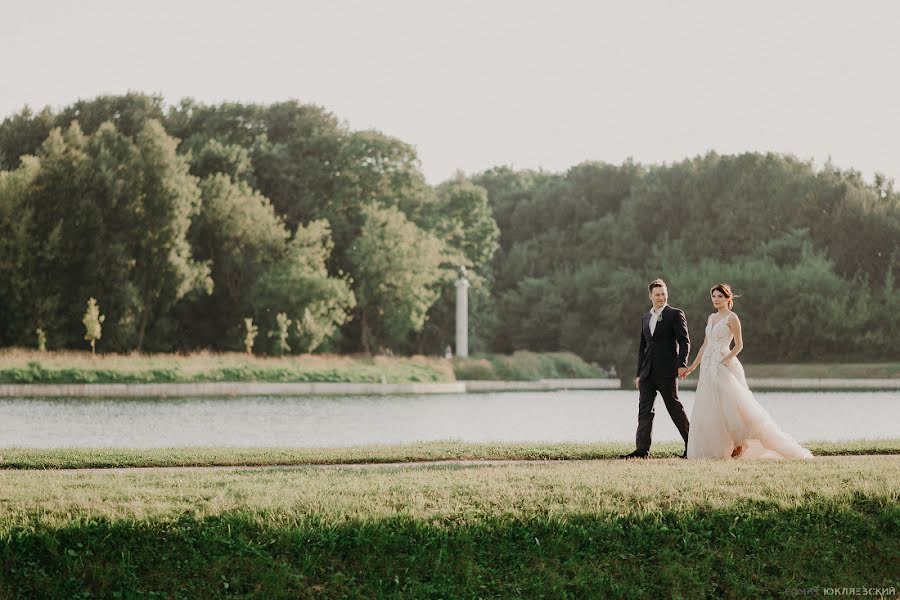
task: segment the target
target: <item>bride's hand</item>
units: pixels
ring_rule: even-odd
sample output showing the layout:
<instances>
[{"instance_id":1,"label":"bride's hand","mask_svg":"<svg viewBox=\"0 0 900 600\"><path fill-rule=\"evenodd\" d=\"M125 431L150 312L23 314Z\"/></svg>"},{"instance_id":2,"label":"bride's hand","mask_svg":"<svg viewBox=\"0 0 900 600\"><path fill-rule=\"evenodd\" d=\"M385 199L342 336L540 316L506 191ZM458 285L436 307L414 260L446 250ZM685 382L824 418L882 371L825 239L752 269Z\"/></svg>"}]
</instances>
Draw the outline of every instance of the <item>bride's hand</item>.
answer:
<instances>
[{"instance_id":1,"label":"bride's hand","mask_svg":"<svg viewBox=\"0 0 900 600\"><path fill-rule=\"evenodd\" d=\"M730 365L731 359L726 357L722 357L724 358L720 361L722 365L728 366Z\"/></svg>"}]
</instances>

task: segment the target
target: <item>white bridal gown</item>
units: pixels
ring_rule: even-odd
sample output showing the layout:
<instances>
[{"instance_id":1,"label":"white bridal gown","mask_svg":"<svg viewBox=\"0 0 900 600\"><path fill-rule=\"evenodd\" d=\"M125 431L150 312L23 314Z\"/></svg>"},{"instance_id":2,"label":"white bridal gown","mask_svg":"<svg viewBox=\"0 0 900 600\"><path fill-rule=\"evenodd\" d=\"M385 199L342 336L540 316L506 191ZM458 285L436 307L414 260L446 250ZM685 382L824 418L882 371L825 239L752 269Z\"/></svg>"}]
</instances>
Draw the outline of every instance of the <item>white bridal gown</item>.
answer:
<instances>
[{"instance_id":1,"label":"white bridal gown","mask_svg":"<svg viewBox=\"0 0 900 600\"><path fill-rule=\"evenodd\" d=\"M708 458L730 458L738 445L743 447L738 458L812 458L812 454L779 428L768 413L755 399L747 384L743 368L737 358L732 358L727 366L719 361L731 351L730 345L733 335L726 322L731 317L731 313L713 324L712 317L708 320L705 332L707 343L701 362L699 379L690 424L687 452L687 459Z\"/></svg>"}]
</instances>

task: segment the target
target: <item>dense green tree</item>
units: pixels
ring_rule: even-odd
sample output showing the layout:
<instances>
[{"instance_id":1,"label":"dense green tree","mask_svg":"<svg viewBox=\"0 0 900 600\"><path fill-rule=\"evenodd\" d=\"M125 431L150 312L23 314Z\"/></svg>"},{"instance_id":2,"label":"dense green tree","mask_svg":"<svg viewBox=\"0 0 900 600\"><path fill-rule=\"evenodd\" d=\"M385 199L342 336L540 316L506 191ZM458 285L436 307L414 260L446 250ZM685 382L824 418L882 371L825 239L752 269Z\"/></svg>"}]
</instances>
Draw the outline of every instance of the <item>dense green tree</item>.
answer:
<instances>
[{"instance_id":1,"label":"dense green tree","mask_svg":"<svg viewBox=\"0 0 900 600\"><path fill-rule=\"evenodd\" d=\"M210 290L212 286L208 267L193 260L187 234L191 219L200 209L200 195L196 178L189 174L187 159L176 154L177 141L167 135L158 121L150 120L134 140L140 156L142 170L141 187L131 192L140 194L135 204L133 232L137 234L133 241L133 279L138 290L140 311L138 325L137 350L141 349L148 326L188 292L194 289Z\"/></svg>"},{"instance_id":2,"label":"dense green tree","mask_svg":"<svg viewBox=\"0 0 900 600\"><path fill-rule=\"evenodd\" d=\"M164 101L161 96L144 94L139 92L129 92L123 95L102 95L92 99L79 100L63 109L56 115L55 124L60 127L68 127L72 121L78 121L81 128L88 136L105 124L111 123L117 131L130 138L136 138L145 128L148 121L162 122L164 115L163 107Z\"/></svg>"},{"instance_id":3,"label":"dense green tree","mask_svg":"<svg viewBox=\"0 0 900 600\"><path fill-rule=\"evenodd\" d=\"M499 230L492 214L485 189L475 185L461 176L438 186L436 190L436 199L428 204L423 210L425 214L419 221L425 228L447 244L451 248L458 250L465 258L468 267L482 273L487 272L498 246Z\"/></svg>"},{"instance_id":4,"label":"dense green tree","mask_svg":"<svg viewBox=\"0 0 900 600\"><path fill-rule=\"evenodd\" d=\"M220 105L207 105L187 99L170 109L165 123L171 134L183 140L185 151L202 148L213 139L226 146L239 146L250 154L256 189L269 199L291 229L304 222L324 216L320 210L334 195L336 182L343 176L341 154L348 133L333 115L320 107L291 101L266 106L255 104L224 103Z\"/></svg>"},{"instance_id":5,"label":"dense green tree","mask_svg":"<svg viewBox=\"0 0 900 600\"><path fill-rule=\"evenodd\" d=\"M469 340L470 352L486 351L487 330L491 328L493 316L490 288L493 280L492 259L498 247L499 230L493 218L485 189L473 184L458 174L455 178L437 187L434 200L423 207L419 220L422 227L437 237L445 244L448 254L446 268L450 270L464 266L468 269L469 291L469 328L472 333ZM417 353L442 353L446 347L455 345L456 277L447 276L439 297L431 307L424 328L416 337L414 347Z\"/></svg>"},{"instance_id":6,"label":"dense green tree","mask_svg":"<svg viewBox=\"0 0 900 600\"><path fill-rule=\"evenodd\" d=\"M79 338L80 303L71 302L75 298L96 297L110 317L108 341L111 349L140 348L146 329L189 289L205 282L205 269L192 261L185 234L199 197L194 178L187 174L187 163L175 154L175 143L156 122L150 120L134 141L118 132L112 124L103 125L88 138L75 123L63 133L58 129L52 131L38 153L39 167L21 205L29 216L28 235L32 251L25 275L34 288L28 321L47 330L50 339L71 347Z\"/></svg>"},{"instance_id":7,"label":"dense green tree","mask_svg":"<svg viewBox=\"0 0 900 600\"><path fill-rule=\"evenodd\" d=\"M709 309L706 290L717 280L754 290L741 304L754 337L746 352L749 360L824 360L827 356L867 358L898 356L871 320L880 304L889 302L886 290L892 289L900 247L898 196L885 178L870 186L854 171L838 171L829 166L817 172L810 163L775 154L711 155L646 169L627 163L619 167L585 163L560 176L496 169L472 178L487 188L501 231L501 249L496 256L493 292L499 321L491 341L492 348L570 349L589 359L624 367L633 360L628 349L637 339L637 331L626 328L646 310L645 282L661 275L669 281L674 302L690 308L691 328L700 335ZM798 310L819 314L823 324L812 333L803 330L791 315ZM552 313L559 294L565 299L560 319ZM785 346L785 335L804 339L804 344Z\"/></svg>"},{"instance_id":8,"label":"dense green tree","mask_svg":"<svg viewBox=\"0 0 900 600\"><path fill-rule=\"evenodd\" d=\"M55 118L50 108L44 108L41 112L36 113L26 106L20 112L5 118L0 126L0 171L15 169L19 164L19 158L36 154L41 145L55 126Z\"/></svg>"},{"instance_id":9,"label":"dense green tree","mask_svg":"<svg viewBox=\"0 0 900 600\"><path fill-rule=\"evenodd\" d=\"M76 124L64 133L58 128L51 131L39 150L36 163L38 167L20 203L27 228L27 259L20 274L29 290L20 311L27 324L26 331L40 326L47 332L51 347L58 345L73 346L80 343L79 326L83 299L94 295L105 302L105 294L87 292L81 284L86 279L89 266L98 246L98 237L92 229L98 225L90 200L84 200L82 194L84 166L89 159L86 149L87 140ZM88 231L80 232L82 223Z\"/></svg>"},{"instance_id":10,"label":"dense green tree","mask_svg":"<svg viewBox=\"0 0 900 600\"><path fill-rule=\"evenodd\" d=\"M430 202L432 193L418 167L418 160L412 147L398 140L374 131L350 133L344 140L337 158L339 169L335 174L333 191L316 213L319 218L327 219L331 225L336 248L330 264L332 271L352 271L353 265L357 265L349 255L370 215L366 212L370 207L395 208L408 220L419 223L423 206Z\"/></svg>"},{"instance_id":11,"label":"dense green tree","mask_svg":"<svg viewBox=\"0 0 900 600\"><path fill-rule=\"evenodd\" d=\"M253 187L255 180L252 163L249 152L242 147L232 144L225 144L215 139L211 139L202 146L191 152L190 164L191 173L196 176L202 178L215 174L225 174L235 181L243 181Z\"/></svg>"},{"instance_id":12,"label":"dense green tree","mask_svg":"<svg viewBox=\"0 0 900 600\"><path fill-rule=\"evenodd\" d=\"M359 236L353 243L349 255L355 292L358 303L357 312L361 328L361 347L367 352L382 345L386 347L397 346L405 342L410 334L422 330L428 310L438 297L441 284L453 275L440 267L445 260L443 244L436 238L420 229L397 208L383 208L371 203L362 210L366 220Z\"/></svg>"},{"instance_id":13,"label":"dense green tree","mask_svg":"<svg viewBox=\"0 0 900 600\"><path fill-rule=\"evenodd\" d=\"M456 269L467 266L470 280L470 345L473 350L564 349L628 371L637 334L634 324L647 307L645 282L660 275L669 281L674 302L685 308L696 336L709 310L706 290L717 280L729 281L743 295L738 305L748 331L749 360L893 359L898 354L885 332L898 329L895 277L900 268L900 198L891 181L879 174L871 184L858 173L774 153L708 154L663 165L581 163L562 173L494 168L467 179L461 175L433 188L426 184L413 146L377 131L353 131L322 107L290 101L267 105L235 103L208 105L188 99L166 109L162 97L136 93L80 100L57 111L24 109L0 122L0 344L33 344L35 329L43 330L51 347L81 347L80 321L84 298L93 297L104 307L103 350L240 348L245 317L272 331L279 312L292 321L289 344L293 351L383 349L439 353L453 341ZM805 344L784 345L794 335ZM810 311L820 326L809 328ZM267 338L260 350L274 351Z\"/></svg>"},{"instance_id":14,"label":"dense green tree","mask_svg":"<svg viewBox=\"0 0 900 600\"><path fill-rule=\"evenodd\" d=\"M497 300L501 308L497 312L501 315L497 341L498 348L505 352L511 352L517 349L526 348L538 351L558 350L561 324L564 315L565 301L562 291L551 278L526 278L514 289L506 292Z\"/></svg>"},{"instance_id":15,"label":"dense green tree","mask_svg":"<svg viewBox=\"0 0 900 600\"><path fill-rule=\"evenodd\" d=\"M210 264L213 289L211 294L197 293L186 298L179 310L183 317L193 324L191 334L193 343L203 347L222 349L235 349L240 335L239 330L242 320L249 312L258 281L267 268L284 257L289 233L280 217L276 214L269 200L243 182L235 182L227 175L217 173L201 181L202 208L192 222L189 237L196 259Z\"/></svg>"},{"instance_id":16,"label":"dense green tree","mask_svg":"<svg viewBox=\"0 0 900 600\"><path fill-rule=\"evenodd\" d=\"M29 237L33 215L33 210L26 206L25 198L40 169L40 161L35 157L25 157L20 166L14 171L0 171L0 317L0 345L25 344L30 332L43 325L35 321L29 307L34 305L36 292L35 283L31 276L31 265L36 253L51 250L53 245L51 240L45 240L43 246L38 246Z\"/></svg>"},{"instance_id":17,"label":"dense green tree","mask_svg":"<svg viewBox=\"0 0 900 600\"><path fill-rule=\"evenodd\" d=\"M112 123L119 132L129 137L134 137L143 129L147 121L153 119L158 121L163 118L163 99L159 96L152 96L136 92L129 92L124 95L105 95L90 99L79 100L55 113L48 107L36 113L27 107L0 123L0 170L15 168L20 156L36 155L53 128L67 129L73 121L77 121L82 132L90 136L105 123Z\"/></svg>"},{"instance_id":18,"label":"dense green tree","mask_svg":"<svg viewBox=\"0 0 900 600\"><path fill-rule=\"evenodd\" d=\"M521 239L512 228L512 217L518 207L530 202L537 188L556 177L552 174L532 171L515 171L508 167L497 167L471 177L473 183L487 190L494 217L500 231L500 243L502 251L508 249L516 239Z\"/></svg>"},{"instance_id":19,"label":"dense green tree","mask_svg":"<svg viewBox=\"0 0 900 600\"><path fill-rule=\"evenodd\" d=\"M302 352L311 352L329 344L338 333L341 326L348 322L356 303L356 298L351 290L349 278L342 274L337 277L329 276L326 263L333 248L328 222L319 220L298 227L280 259L270 264L255 286L250 302L251 309L262 325L272 330L278 312L285 312L295 324L291 334L292 344L295 349Z\"/></svg>"}]
</instances>

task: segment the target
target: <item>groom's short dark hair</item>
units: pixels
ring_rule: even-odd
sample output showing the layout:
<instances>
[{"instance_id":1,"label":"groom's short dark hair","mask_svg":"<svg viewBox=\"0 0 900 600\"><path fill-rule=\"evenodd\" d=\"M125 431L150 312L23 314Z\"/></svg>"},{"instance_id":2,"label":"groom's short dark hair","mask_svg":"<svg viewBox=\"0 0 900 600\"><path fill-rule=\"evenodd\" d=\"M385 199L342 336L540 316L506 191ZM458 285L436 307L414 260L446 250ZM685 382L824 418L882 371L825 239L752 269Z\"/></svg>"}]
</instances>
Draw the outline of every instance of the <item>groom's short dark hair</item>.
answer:
<instances>
[{"instance_id":1,"label":"groom's short dark hair","mask_svg":"<svg viewBox=\"0 0 900 600\"><path fill-rule=\"evenodd\" d=\"M648 286L648 290L651 294L655 287L667 287L666 282L665 284L664 280L658 278L651 282Z\"/></svg>"}]
</instances>

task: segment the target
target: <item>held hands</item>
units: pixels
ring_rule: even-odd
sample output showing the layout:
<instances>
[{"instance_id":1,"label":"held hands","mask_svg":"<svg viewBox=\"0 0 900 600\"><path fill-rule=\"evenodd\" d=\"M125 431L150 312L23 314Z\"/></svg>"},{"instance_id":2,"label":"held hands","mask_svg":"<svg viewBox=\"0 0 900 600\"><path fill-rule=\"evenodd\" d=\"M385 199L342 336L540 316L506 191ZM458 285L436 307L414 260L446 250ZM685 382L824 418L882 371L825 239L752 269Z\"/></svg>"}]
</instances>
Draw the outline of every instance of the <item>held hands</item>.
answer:
<instances>
[{"instance_id":1,"label":"held hands","mask_svg":"<svg viewBox=\"0 0 900 600\"><path fill-rule=\"evenodd\" d=\"M677 371L678 376L680 379L684 379L690 375L696 368L692 366L690 367L679 367ZM639 388L640 382L640 378L635 376L634 383L636 388Z\"/></svg>"}]
</instances>

